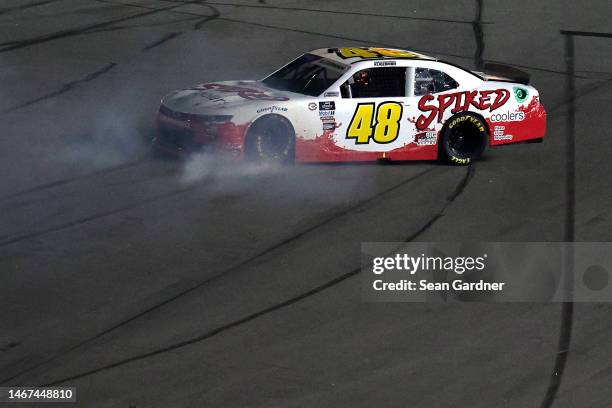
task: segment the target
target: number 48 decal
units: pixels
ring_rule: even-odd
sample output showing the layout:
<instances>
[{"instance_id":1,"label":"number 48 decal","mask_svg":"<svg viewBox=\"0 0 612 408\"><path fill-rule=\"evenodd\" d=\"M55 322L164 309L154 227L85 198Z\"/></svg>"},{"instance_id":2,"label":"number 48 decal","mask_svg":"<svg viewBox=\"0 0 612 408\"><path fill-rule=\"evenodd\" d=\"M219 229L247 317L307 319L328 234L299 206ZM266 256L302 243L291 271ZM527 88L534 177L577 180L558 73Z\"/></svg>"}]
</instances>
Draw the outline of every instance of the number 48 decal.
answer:
<instances>
[{"instance_id":1,"label":"number 48 decal","mask_svg":"<svg viewBox=\"0 0 612 408\"><path fill-rule=\"evenodd\" d=\"M400 126L400 122L402 115L402 105L395 102L384 102L379 105L375 115L375 103L359 103L348 128L346 138L349 139L355 139L355 144L367 144L372 138L376 143L383 144L390 143L396 140L399 135Z\"/></svg>"}]
</instances>

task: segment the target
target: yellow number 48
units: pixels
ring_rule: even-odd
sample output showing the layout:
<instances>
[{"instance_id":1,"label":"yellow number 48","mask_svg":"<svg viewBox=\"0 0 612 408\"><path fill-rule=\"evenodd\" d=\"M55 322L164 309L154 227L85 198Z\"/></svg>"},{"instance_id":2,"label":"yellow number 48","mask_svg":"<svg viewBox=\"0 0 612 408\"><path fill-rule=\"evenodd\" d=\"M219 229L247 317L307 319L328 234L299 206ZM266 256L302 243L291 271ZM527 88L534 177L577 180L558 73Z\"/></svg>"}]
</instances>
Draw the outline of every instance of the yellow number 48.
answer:
<instances>
[{"instance_id":1,"label":"yellow number 48","mask_svg":"<svg viewBox=\"0 0 612 408\"><path fill-rule=\"evenodd\" d=\"M385 102L380 104L377 110L375 123L373 123L375 106L375 103L366 103L358 104L357 108L349 125L346 138L349 139L355 139L355 144L368 144L372 138L376 143L384 144L390 143L396 140L399 135L400 126L400 122L402 115L402 105L395 102Z\"/></svg>"}]
</instances>

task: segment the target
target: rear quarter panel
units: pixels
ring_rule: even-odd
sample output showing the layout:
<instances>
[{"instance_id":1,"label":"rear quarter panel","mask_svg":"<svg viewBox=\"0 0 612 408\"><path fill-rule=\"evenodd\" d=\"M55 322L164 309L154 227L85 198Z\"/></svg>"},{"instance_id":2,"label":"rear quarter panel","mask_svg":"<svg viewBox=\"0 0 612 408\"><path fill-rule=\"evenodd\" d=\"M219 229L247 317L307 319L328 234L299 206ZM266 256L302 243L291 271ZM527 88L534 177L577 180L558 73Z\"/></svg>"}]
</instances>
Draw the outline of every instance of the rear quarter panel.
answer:
<instances>
[{"instance_id":1,"label":"rear quarter panel","mask_svg":"<svg viewBox=\"0 0 612 408\"><path fill-rule=\"evenodd\" d=\"M490 145L493 146L520 142L528 140L544 138L546 131L546 112L544 107L540 100L539 93L534 87L511 83L497 82L484 82L488 88L506 89L510 94L508 101L501 107L493 111L487 111L483 112L483 116L488 124L490 132Z\"/></svg>"}]
</instances>

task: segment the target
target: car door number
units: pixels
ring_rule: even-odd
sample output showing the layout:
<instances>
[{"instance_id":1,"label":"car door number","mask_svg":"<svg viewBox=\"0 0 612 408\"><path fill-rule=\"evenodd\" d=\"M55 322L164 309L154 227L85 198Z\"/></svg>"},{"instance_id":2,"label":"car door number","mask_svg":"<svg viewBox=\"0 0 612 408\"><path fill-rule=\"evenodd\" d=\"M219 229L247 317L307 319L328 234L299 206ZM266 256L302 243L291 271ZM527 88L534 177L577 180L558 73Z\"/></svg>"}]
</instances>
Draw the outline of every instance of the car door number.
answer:
<instances>
[{"instance_id":1,"label":"car door number","mask_svg":"<svg viewBox=\"0 0 612 408\"><path fill-rule=\"evenodd\" d=\"M348 127L346 139L355 139L355 144L368 144L372 139L375 143L384 144L390 143L398 139L400 128L400 123L403 108L401 104L396 102L382 102L376 110L374 103L359 103Z\"/></svg>"}]
</instances>

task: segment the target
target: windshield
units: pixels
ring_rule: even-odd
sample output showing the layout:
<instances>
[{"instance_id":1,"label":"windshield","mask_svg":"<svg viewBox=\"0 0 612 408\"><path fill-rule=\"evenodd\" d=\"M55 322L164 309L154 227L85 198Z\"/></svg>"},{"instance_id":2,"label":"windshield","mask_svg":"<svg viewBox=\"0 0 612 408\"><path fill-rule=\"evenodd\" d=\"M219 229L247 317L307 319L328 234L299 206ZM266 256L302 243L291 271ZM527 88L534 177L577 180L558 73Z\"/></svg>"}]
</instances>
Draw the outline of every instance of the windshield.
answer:
<instances>
[{"instance_id":1,"label":"windshield","mask_svg":"<svg viewBox=\"0 0 612 408\"><path fill-rule=\"evenodd\" d=\"M300 57L269 76L262 81L266 85L275 89L299 93L311 96L318 96L326 90L339 79L342 74L349 68L349 66L312 54L305 54Z\"/></svg>"}]
</instances>

